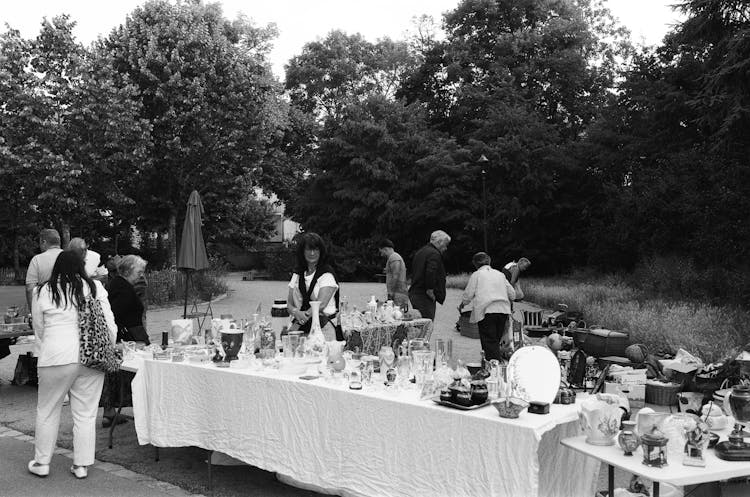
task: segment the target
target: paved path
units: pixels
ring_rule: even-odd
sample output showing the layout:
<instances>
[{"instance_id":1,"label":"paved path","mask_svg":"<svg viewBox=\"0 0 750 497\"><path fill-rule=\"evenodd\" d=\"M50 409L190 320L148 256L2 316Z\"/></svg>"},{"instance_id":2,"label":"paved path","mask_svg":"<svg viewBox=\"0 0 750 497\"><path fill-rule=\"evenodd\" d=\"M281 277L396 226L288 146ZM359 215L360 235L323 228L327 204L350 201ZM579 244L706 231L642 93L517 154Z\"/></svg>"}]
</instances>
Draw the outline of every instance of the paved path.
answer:
<instances>
[{"instance_id":1,"label":"paved path","mask_svg":"<svg viewBox=\"0 0 750 497\"><path fill-rule=\"evenodd\" d=\"M241 273L230 273L227 279L230 290L226 297L212 304L213 313L216 318L223 314L230 314L237 319L251 317L260 302L264 313L270 314L270 308L274 299L286 299L288 290L288 282L276 281L242 281ZM454 356L466 362L479 362L481 348L479 339L472 339L461 336L454 328L459 316L457 308L461 298L461 291L454 289L448 289L445 305L438 305L431 340L433 344L437 338L452 339ZM383 300L386 286L382 283L341 283L341 296L346 296L351 305L356 305L358 309L364 309L372 294ZM161 332L169 330L171 320L181 317L183 307L169 307L171 308L148 310L148 329L153 343L161 343ZM533 304L523 302L515 305L518 311L538 308ZM199 306L201 311L206 308L204 304Z\"/></svg>"},{"instance_id":2,"label":"paved path","mask_svg":"<svg viewBox=\"0 0 750 497\"><path fill-rule=\"evenodd\" d=\"M83 480L76 479L69 471L72 461L72 452L61 448L57 449L51 463L49 477L41 478L27 472L27 463L33 456L33 438L15 430L0 426L0 494L4 497L40 497L44 496L99 497L183 497L191 494L174 485L160 481L148 476L130 471L119 465L97 461L88 471L88 477Z\"/></svg>"}]
</instances>

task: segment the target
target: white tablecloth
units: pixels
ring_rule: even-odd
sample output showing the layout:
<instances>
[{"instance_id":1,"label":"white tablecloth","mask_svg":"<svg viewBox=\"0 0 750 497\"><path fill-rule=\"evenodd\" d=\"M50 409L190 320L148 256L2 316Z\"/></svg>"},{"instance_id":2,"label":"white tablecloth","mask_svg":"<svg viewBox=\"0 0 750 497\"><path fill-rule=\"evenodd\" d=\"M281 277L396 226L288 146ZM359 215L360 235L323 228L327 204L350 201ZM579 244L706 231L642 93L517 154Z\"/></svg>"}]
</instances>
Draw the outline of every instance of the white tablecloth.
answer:
<instances>
[{"instance_id":1,"label":"white tablecloth","mask_svg":"<svg viewBox=\"0 0 750 497\"><path fill-rule=\"evenodd\" d=\"M576 406L553 405L549 415L522 414L520 420L502 420L491 407L468 412L454 410L416 399L416 392L372 388L354 392L341 385L319 380L306 381L268 371L258 372L146 360L132 383L135 424L140 443L164 447L196 446L225 453L254 466L279 473L327 492L355 496L574 496L593 495L599 462L559 445L561 439L579 434Z\"/></svg>"}]
</instances>

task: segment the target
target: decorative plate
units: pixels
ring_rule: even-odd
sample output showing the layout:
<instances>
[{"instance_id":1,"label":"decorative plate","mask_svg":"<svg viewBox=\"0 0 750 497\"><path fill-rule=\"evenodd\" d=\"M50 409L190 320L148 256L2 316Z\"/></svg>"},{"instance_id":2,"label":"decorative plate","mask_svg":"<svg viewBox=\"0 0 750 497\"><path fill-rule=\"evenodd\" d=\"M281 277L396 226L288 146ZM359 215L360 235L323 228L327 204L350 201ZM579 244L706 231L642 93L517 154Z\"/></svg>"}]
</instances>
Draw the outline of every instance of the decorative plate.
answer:
<instances>
[{"instance_id":1,"label":"decorative plate","mask_svg":"<svg viewBox=\"0 0 750 497\"><path fill-rule=\"evenodd\" d=\"M540 346L527 346L519 349L512 355L507 368L507 374L512 390L512 396L519 398L528 402L533 401L553 403L560 384L560 366L558 360L548 348Z\"/></svg>"}]
</instances>

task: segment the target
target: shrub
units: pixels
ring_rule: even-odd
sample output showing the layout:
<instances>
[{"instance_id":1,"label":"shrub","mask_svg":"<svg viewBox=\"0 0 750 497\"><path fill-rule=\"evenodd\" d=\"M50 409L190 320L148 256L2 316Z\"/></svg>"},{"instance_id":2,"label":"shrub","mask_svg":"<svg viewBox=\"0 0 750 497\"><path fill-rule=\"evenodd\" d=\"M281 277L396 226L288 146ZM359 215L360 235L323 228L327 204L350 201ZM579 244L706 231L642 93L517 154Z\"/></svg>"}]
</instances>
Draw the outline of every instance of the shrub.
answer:
<instances>
[{"instance_id":1,"label":"shrub","mask_svg":"<svg viewBox=\"0 0 750 497\"><path fill-rule=\"evenodd\" d=\"M463 291L466 287L467 284L470 277L470 273L459 273L461 274L449 275L446 278L446 288L450 288L457 289Z\"/></svg>"},{"instance_id":2,"label":"shrub","mask_svg":"<svg viewBox=\"0 0 750 497\"><path fill-rule=\"evenodd\" d=\"M636 267L631 281L632 285L651 294L666 298L678 300L687 298L698 299L704 302L719 304L728 302L739 305L748 305L750 301L750 268L727 265L700 265L685 257L675 256L654 256L642 260Z\"/></svg>"},{"instance_id":3,"label":"shrub","mask_svg":"<svg viewBox=\"0 0 750 497\"><path fill-rule=\"evenodd\" d=\"M740 348L750 340L750 333L745 324L750 318L750 312L731 305L718 305L684 300L680 301L654 296L628 285L622 277L609 275L588 281L582 281L571 278L533 279L522 279L522 285L527 299L546 308L553 308L559 303L568 304L571 310L581 310L588 325L597 324L612 329L630 331L631 343L645 343L651 352L662 351L674 353L681 347L706 361L717 361L736 355Z\"/></svg>"},{"instance_id":4,"label":"shrub","mask_svg":"<svg viewBox=\"0 0 750 497\"><path fill-rule=\"evenodd\" d=\"M267 249L263 256L263 265L268 272L271 279L276 280L289 280L294 269L295 265L295 256L294 249L290 247L282 247L278 249Z\"/></svg>"},{"instance_id":5,"label":"shrub","mask_svg":"<svg viewBox=\"0 0 750 497\"><path fill-rule=\"evenodd\" d=\"M185 272L172 269L152 271L146 275L148 283L147 298L150 305L163 305L182 302L185 297L185 282L186 276ZM199 300L207 300L215 298L219 295L227 292L228 288L224 278L226 274L222 269L209 269L195 272L192 276L191 283L188 293L188 301Z\"/></svg>"}]
</instances>

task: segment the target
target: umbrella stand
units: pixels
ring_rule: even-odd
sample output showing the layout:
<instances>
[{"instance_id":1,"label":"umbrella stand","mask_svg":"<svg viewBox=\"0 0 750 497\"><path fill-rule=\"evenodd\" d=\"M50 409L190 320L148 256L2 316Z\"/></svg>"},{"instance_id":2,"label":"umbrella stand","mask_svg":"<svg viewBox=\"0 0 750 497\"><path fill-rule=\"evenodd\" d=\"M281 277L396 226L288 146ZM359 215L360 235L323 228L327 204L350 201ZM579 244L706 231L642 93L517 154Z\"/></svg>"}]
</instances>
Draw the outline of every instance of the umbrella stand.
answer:
<instances>
[{"instance_id":1,"label":"umbrella stand","mask_svg":"<svg viewBox=\"0 0 750 497\"><path fill-rule=\"evenodd\" d=\"M189 269L185 269L185 285L184 300L183 319L186 319L187 315L187 310L188 294L190 283L194 270Z\"/></svg>"}]
</instances>

